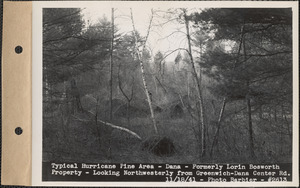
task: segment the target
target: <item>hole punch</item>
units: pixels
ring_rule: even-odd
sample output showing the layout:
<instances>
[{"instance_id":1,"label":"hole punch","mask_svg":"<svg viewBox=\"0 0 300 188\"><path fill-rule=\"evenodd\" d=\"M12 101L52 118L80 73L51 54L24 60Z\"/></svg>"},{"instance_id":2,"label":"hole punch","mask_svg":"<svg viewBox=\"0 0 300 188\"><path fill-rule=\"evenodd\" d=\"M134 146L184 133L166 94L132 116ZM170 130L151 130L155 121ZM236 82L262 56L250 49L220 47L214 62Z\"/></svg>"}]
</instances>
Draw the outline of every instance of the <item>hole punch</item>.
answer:
<instances>
[{"instance_id":1,"label":"hole punch","mask_svg":"<svg viewBox=\"0 0 300 188\"><path fill-rule=\"evenodd\" d=\"M15 52L18 54L22 53L23 49L21 46L16 46L15 48Z\"/></svg>"},{"instance_id":2,"label":"hole punch","mask_svg":"<svg viewBox=\"0 0 300 188\"><path fill-rule=\"evenodd\" d=\"M23 132L22 128L21 127L17 127L15 130L15 134L17 135L21 135Z\"/></svg>"}]
</instances>

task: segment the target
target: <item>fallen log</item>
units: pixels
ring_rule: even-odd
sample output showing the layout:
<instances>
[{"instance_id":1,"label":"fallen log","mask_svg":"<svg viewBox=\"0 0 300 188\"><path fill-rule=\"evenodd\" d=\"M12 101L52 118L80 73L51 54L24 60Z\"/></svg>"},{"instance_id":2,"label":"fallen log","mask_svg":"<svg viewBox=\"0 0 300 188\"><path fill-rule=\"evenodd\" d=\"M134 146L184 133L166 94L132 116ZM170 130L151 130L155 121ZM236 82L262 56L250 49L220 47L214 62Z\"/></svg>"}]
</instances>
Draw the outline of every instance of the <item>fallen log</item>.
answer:
<instances>
[{"instance_id":1,"label":"fallen log","mask_svg":"<svg viewBox=\"0 0 300 188\"><path fill-rule=\"evenodd\" d=\"M136 133L126 128L118 126L108 122L103 121L98 119L97 122L99 122L105 125L112 127L112 128L120 130L126 132L131 135L139 139L140 140L142 140L142 138ZM78 120L84 122L90 122L90 120L82 119L79 118L73 115L72 116L76 119L74 120ZM94 113L90 112L88 112L92 114Z\"/></svg>"}]
</instances>

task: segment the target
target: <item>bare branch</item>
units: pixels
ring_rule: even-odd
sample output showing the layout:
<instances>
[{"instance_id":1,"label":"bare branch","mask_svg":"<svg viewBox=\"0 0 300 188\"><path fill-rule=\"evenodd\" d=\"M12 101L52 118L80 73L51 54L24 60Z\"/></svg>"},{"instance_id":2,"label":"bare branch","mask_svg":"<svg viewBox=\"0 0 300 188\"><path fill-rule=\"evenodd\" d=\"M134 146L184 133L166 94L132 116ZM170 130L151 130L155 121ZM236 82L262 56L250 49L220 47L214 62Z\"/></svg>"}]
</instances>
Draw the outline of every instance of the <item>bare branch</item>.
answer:
<instances>
[{"instance_id":1,"label":"bare branch","mask_svg":"<svg viewBox=\"0 0 300 188\"><path fill-rule=\"evenodd\" d=\"M171 36L177 33L183 33L185 35L187 34L181 31L175 31L171 33L165 37L158 39L160 40L158 41L163 40L170 37Z\"/></svg>"},{"instance_id":2,"label":"bare branch","mask_svg":"<svg viewBox=\"0 0 300 188\"><path fill-rule=\"evenodd\" d=\"M163 57L161 61L159 62L161 63L163 61L170 55L177 51L182 51L180 50L185 51L189 54L191 53L186 49L184 48L178 48L174 50L169 53Z\"/></svg>"},{"instance_id":3,"label":"bare branch","mask_svg":"<svg viewBox=\"0 0 300 188\"><path fill-rule=\"evenodd\" d=\"M118 75L117 73L118 77L118 85L120 90L123 95L127 100L128 101L130 102L131 100L126 94L123 89L121 85L123 85L121 83L120 76L120 72L121 62L119 65L118 71Z\"/></svg>"}]
</instances>

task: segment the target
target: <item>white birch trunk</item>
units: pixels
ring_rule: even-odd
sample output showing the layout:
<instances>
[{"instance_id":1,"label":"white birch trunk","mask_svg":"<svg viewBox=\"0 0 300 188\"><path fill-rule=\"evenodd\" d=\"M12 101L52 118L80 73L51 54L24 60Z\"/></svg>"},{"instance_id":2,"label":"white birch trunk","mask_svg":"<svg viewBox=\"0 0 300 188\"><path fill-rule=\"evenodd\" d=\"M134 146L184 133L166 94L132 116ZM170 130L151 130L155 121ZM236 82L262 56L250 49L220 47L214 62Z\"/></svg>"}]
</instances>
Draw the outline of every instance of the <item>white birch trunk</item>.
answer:
<instances>
[{"instance_id":1,"label":"white birch trunk","mask_svg":"<svg viewBox=\"0 0 300 188\"><path fill-rule=\"evenodd\" d=\"M140 64L141 71L143 84L146 95L150 110L152 122L153 122L154 129L156 134L158 134L158 131L156 122L154 112L152 105L152 102L150 97L148 88L146 80L145 75L144 63L142 59L142 53L144 51L146 44L146 43L150 30L153 17L153 13L149 24L149 25L147 33L146 39L144 42L142 52L141 52L139 51L137 43L138 39L136 33L135 25L134 23L132 11L131 9L131 17L135 41L135 49L137 54L138 60Z\"/></svg>"}]
</instances>

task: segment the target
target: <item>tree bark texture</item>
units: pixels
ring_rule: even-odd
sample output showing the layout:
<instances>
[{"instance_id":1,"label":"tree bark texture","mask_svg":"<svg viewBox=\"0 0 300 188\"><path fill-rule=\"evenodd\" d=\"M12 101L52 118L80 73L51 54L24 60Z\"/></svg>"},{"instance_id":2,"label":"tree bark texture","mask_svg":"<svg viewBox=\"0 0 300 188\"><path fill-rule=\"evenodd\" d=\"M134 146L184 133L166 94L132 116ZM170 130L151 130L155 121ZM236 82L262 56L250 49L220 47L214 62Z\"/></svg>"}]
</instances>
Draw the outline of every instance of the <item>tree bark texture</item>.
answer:
<instances>
[{"instance_id":1,"label":"tree bark texture","mask_svg":"<svg viewBox=\"0 0 300 188\"><path fill-rule=\"evenodd\" d=\"M145 72L144 63L142 57L142 53L144 51L149 34L152 22L153 17L153 13L149 24L149 25L146 38L143 45L142 52L140 52L137 44L138 40L135 27L132 10L131 11L131 17L133 30L133 34L135 39L135 48L138 59L140 65L143 84L147 99L150 110L152 122L153 122L153 126L156 134L158 134L158 131L155 117L154 112L152 105L152 101L150 95L145 76Z\"/></svg>"},{"instance_id":2,"label":"tree bark texture","mask_svg":"<svg viewBox=\"0 0 300 188\"><path fill-rule=\"evenodd\" d=\"M111 41L110 58L110 84L109 82L110 86L110 100L109 98L110 104L110 120L112 120L113 116L112 110L113 108L112 103L113 87L113 51L114 45L113 47L114 39L114 8L112 8L111 17Z\"/></svg>"},{"instance_id":3,"label":"tree bark texture","mask_svg":"<svg viewBox=\"0 0 300 188\"><path fill-rule=\"evenodd\" d=\"M253 132L252 117L251 106L250 89L250 83L248 79L246 83L247 89L247 94L245 98L246 98L247 110L248 120L249 138L249 142L250 156L253 158L255 156L254 149ZM245 63L247 59L246 46L245 33L243 32L243 49L244 61ZM244 31L245 27L244 25L243 30Z\"/></svg>"},{"instance_id":4,"label":"tree bark texture","mask_svg":"<svg viewBox=\"0 0 300 188\"><path fill-rule=\"evenodd\" d=\"M222 106L220 111L218 120L217 125L217 129L213 138L213 140L210 152L210 156L214 155L213 154L213 149L215 145L216 144L217 144L218 137L220 128L221 122L224 112L226 104L226 98L224 98L223 101Z\"/></svg>"},{"instance_id":5,"label":"tree bark texture","mask_svg":"<svg viewBox=\"0 0 300 188\"><path fill-rule=\"evenodd\" d=\"M200 121L201 139L201 156L205 156L206 152L206 128L205 124L204 115L203 98L200 86L200 81L197 75L197 71L196 70L192 53L191 44L191 39L189 29L189 21L187 17L186 13L184 10L184 15L186 30L186 34L188 42L188 50L191 62L193 75L194 75L194 80L195 78L197 88L198 96L200 111Z\"/></svg>"}]
</instances>

